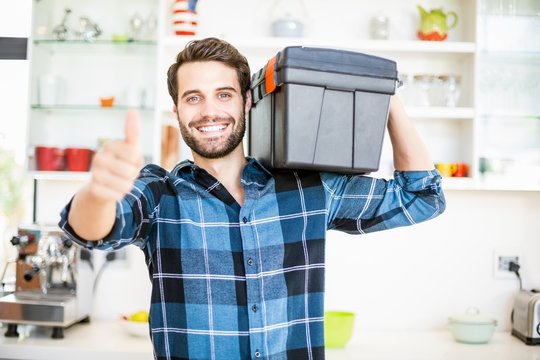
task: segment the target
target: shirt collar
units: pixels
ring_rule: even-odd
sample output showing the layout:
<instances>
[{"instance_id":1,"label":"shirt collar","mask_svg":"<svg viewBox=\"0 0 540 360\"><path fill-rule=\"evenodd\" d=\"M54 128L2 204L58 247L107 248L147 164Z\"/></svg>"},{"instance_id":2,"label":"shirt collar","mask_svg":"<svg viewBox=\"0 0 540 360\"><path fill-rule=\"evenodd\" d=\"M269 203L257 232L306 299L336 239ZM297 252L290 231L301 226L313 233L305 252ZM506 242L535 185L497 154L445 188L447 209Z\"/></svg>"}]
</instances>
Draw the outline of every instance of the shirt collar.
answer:
<instances>
[{"instance_id":1,"label":"shirt collar","mask_svg":"<svg viewBox=\"0 0 540 360\"><path fill-rule=\"evenodd\" d=\"M242 175L243 180L250 182L265 183L273 176L271 172L256 159L251 157L246 157L247 163L244 167ZM200 168L191 160L183 160L174 167L171 173L176 176L180 176L183 174L191 173L192 174Z\"/></svg>"},{"instance_id":2,"label":"shirt collar","mask_svg":"<svg viewBox=\"0 0 540 360\"><path fill-rule=\"evenodd\" d=\"M242 175L242 180L247 183L253 182L261 185L265 185L268 181L270 179L273 177L272 173L257 160L255 158L247 157L246 158L248 162L244 167Z\"/></svg>"}]
</instances>

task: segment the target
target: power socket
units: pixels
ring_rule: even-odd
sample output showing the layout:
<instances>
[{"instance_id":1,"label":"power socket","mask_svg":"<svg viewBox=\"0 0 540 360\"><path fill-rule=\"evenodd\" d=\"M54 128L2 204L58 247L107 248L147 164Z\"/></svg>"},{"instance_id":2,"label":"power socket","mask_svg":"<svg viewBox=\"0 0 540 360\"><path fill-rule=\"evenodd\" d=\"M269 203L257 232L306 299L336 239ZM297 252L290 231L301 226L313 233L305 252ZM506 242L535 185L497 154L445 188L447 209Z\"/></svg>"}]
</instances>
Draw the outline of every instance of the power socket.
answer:
<instances>
[{"instance_id":1,"label":"power socket","mask_svg":"<svg viewBox=\"0 0 540 360\"><path fill-rule=\"evenodd\" d=\"M509 269L510 261L518 264L520 263L520 254L516 251L499 251L495 250L493 260L493 275L495 279L517 279L516 274Z\"/></svg>"}]
</instances>

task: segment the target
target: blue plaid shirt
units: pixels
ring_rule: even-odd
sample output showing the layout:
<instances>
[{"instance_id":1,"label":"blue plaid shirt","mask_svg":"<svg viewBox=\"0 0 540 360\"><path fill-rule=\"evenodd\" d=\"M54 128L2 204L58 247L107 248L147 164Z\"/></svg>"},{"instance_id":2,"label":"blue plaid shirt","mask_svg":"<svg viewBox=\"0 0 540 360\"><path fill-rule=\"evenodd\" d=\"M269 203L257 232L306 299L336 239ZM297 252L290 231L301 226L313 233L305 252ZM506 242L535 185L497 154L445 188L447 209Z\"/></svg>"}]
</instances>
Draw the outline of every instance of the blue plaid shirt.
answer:
<instances>
[{"instance_id":1,"label":"blue plaid shirt","mask_svg":"<svg viewBox=\"0 0 540 360\"><path fill-rule=\"evenodd\" d=\"M187 161L180 163L170 173L155 165L148 165L143 169L132 190L117 206L117 215L114 227L106 238L96 242L85 241L77 236L67 222L70 204L63 210L60 225L71 238L88 248L117 249L128 244L135 244L144 251L152 285L150 313L150 331L156 359L324 359L323 310L326 230L331 229L360 234L413 224L433 218L445 210L445 202L441 187L441 178L437 171L395 172L395 179L389 181L363 176L353 176L328 173L286 171L271 173L254 159L248 159L241 180L245 193L245 202L241 207L221 184L204 170Z\"/></svg>"}]
</instances>

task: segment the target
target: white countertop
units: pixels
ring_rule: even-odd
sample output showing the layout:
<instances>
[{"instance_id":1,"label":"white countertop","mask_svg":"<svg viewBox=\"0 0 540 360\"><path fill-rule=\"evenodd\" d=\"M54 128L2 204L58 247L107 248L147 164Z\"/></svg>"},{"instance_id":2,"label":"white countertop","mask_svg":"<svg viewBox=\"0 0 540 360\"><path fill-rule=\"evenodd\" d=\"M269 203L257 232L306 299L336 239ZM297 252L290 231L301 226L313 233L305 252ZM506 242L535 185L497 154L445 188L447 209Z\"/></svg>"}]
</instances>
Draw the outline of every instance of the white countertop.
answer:
<instances>
[{"instance_id":1,"label":"white countertop","mask_svg":"<svg viewBox=\"0 0 540 360\"><path fill-rule=\"evenodd\" d=\"M397 332L389 331L364 333L357 331L355 336L345 349L327 349L325 357L329 360L414 360L540 360L540 346L528 346L506 332L496 332L490 344L474 345L455 343L450 333L444 331L422 332L409 331ZM50 329L40 328L30 333L27 337L11 338L4 338L5 327L0 328L0 359L49 360L76 360L149 360L153 359L150 339L141 337L134 337L125 333L117 322L105 322L95 321L89 324L78 324L65 330L65 338L58 340L50 339Z\"/></svg>"},{"instance_id":2,"label":"white countertop","mask_svg":"<svg viewBox=\"0 0 540 360\"><path fill-rule=\"evenodd\" d=\"M507 332L496 332L488 344L466 344L455 342L450 332L444 331L404 331L398 332L386 331L381 332L357 333L345 349L339 350L327 349L326 354L328 360L439 360L540 360L540 346L528 346Z\"/></svg>"},{"instance_id":3,"label":"white countertop","mask_svg":"<svg viewBox=\"0 0 540 360\"><path fill-rule=\"evenodd\" d=\"M5 338L6 325L0 329L0 359L21 360L97 360L153 360L152 346L149 338L132 336L126 333L118 322L110 322L92 321L86 324L77 324L64 330L64 339L51 339L51 328L40 327L27 334L23 335L24 327L19 328L19 338Z\"/></svg>"}]
</instances>

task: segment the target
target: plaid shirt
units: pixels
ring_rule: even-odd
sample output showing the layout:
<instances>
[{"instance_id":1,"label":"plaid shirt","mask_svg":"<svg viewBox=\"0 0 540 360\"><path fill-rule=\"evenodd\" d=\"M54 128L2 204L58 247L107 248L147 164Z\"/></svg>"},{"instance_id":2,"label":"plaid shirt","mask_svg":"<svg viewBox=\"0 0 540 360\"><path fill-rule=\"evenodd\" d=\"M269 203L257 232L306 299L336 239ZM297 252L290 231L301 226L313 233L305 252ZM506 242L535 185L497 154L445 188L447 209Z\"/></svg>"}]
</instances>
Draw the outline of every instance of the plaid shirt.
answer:
<instances>
[{"instance_id":1,"label":"plaid shirt","mask_svg":"<svg viewBox=\"0 0 540 360\"><path fill-rule=\"evenodd\" d=\"M289 171L270 173L253 158L243 169L241 181L245 192L245 202L241 207L221 184L204 170L187 161L180 163L170 173L154 165L148 165L142 171L132 191L117 206L117 218L111 233L102 241L90 242L78 238L67 222L70 204L63 210L60 225L76 242L88 248L117 249L128 244L136 244L144 251L152 285L150 313L150 331L156 359L324 359L323 311L325 254L325 235L328 228L358 234L413 224L433 218L444 211L445 205L440 176L437 171L395 172L395 179L389 181L362 176L352 176L327 173Z\"/></svg>"}]
</instances>

